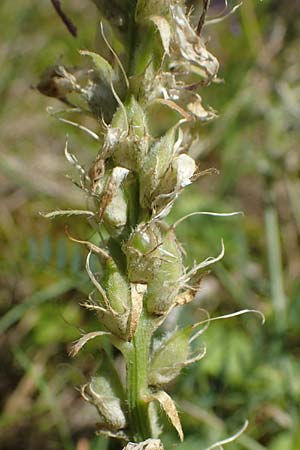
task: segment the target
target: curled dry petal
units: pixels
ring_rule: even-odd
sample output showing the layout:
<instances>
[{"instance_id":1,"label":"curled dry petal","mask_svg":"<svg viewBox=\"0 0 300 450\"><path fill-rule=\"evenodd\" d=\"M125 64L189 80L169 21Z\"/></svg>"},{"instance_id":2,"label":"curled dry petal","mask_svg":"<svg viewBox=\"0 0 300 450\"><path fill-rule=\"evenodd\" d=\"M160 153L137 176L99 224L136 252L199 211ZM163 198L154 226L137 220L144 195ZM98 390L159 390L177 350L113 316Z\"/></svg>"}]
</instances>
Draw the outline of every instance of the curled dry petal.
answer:
<instances>
[{"instance_id":1,"label":"curled dry petal","mask_svg":"<svg viewBox=\"0 0 300 450\"><path fill-rule=\"evenodd\" d=\"M182 442L184 437L182 428L178 414L175 404L170 396L164 391L159 391L150 394L146 396L145 400L149 402L156 400L160 403L161 406L173 425L177 432Z\"/></svg>"},{"instance_id":2,"label":"curled dry petal","mask_svg":"<svg viewBox=\"0 0 300 450\"><path fill-rule=\"evenodd\" d=\"M153 16L149 19L155 24L159 31L164 49L165 53L169 54L170 49L171 31L169 23L164 17L158 16Z\"/></svg>"},{"instance_id":3,"label":"curled dry petal","mask_svg":"<svg viewBox=\"0 0 300 450\"><path fill-rule=\"evenodd\" d=\"M101 336L109 335L112 333L107 332L100 331L96 332L91 332L84 335L77 341L74 344L71 349L69 353L69 355L73 357L77 355L77 354L82 348L86 343L95 338Z\"/></svg>"},{"instance_id":4,"label":"curled dry petal","mask_svg":"<svg viewBox=\"0 0 300 450\"><path fill-rule=\"evenodd\" d=\"M198 96L197 98L194 102L190 102L187 106L187 108L196 118L201 120L204 121L208 121L216 117L216 114L211 110L206 110L203 106L200 98Z\"/></svg>"},{"instance_id":5,"label":"curled dry petal","mask_svg":"<svg viewBox=\"0 0 300 450\"><path fill-rule=\"evenodd\" d=\"M163 450L163 446L161 441L158 439L146 439L148 440L138 443L133 443L129 442L123 450Z\"/></svg>"},{"instance_id":6,"label":"curled dry petal","mask_svg":"<svg viewBox=\"0 0 300 450\"><path fill-rule=\"evenodd\" d=\"M176 49L180 56L187 62L194 66L195 70L200 69L203 71L207 78L214 79L218 71L219 65L217 59L210 53L207 50L202 39L196 33L191 26L183 10L179 5L171 6L172 15L175 24L174 31L174 37Z\"/></svg>"},{"instance_id":7,"label":"curled dry petal","mask_svg":"<svg viewBox=\"0 0 300 450\"><path fill-rule=\"evenodd\" d=\"M148 287L144 284L137 284L131 283L131 308L129 320L129 326L128 339L131 340L136 330L140 316L142 312L143 304L143 297Z\"/></svg>"},{"instance_id":8,"label":"curled dry petal","mask_svg":"<svg viewBox=\"0 0 300 450\"><path fill-rule=\"evenodd\" d=\"M128 169L121 167L115 167L108 178L106 183L102 186L103 192L100 202L99 209L99 220L100 222L104 221L104 224L112 236L116 236L120 234L126 224L128 209L124 191L121 186L129 173Z\"/></svg>"}]
</instances>

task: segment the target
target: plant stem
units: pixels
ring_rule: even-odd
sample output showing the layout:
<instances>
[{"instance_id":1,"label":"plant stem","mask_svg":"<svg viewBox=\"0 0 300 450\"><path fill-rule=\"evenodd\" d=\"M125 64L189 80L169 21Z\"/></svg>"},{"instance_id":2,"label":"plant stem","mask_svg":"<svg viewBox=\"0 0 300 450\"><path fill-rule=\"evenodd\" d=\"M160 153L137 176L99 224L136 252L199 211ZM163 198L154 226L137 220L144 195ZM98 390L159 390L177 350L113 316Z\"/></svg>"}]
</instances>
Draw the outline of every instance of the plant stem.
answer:
<instances>
[{"instance_id":1,"label":"plant stem","mask_svg":"<svg viewBox=\"0 0 300 450\"><path fill-rule=\"evenodd\" d=\"M240 10L243 25L250 49L255 59L261 51L263 47L263 39L260 27L259 21L258 21L253 2L253 0L249 0L251 1L244 2Z\"/></svg>"},{"instance_id":2,"label":"plant stem","mask_svg":"<svg viewBox=\"0 0 300 450\"><path fill-rule=\"evenodd\" d=\"M284 330L286 326L286 308L287 300L285 294L284 288L282 264L281 247L277 212L274 206L270 205L267 208L265 212L265 221L267 245L268 258L270 278L270 286L275 315L276 324L278 331Z\"/></svg>"},{"instance_id":3,"label":"plant stem","mask_svg":"<svg viewBox=\"0 0 300 450\"><path fill-rule=\"evenodd\" d=\"M151 336L153 332L153 325L147 318L145 313L143 312L139 321L139 324L132 342L131 348L126 359L127 367L127 398L129 411L130 421L132 428L132 433L137 442L148 438L152 435L148 413L148 406L143 397L147 393L148 379L148 365L151 340Z\"/></svg>"}]
</instances>

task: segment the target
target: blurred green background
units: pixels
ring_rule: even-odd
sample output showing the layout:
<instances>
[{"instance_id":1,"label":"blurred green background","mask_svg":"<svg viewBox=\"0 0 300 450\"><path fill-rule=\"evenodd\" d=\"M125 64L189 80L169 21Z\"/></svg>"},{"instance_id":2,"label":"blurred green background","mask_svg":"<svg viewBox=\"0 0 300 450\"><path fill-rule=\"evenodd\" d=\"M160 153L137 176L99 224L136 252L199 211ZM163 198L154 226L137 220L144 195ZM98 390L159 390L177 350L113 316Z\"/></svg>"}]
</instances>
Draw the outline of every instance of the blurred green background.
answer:
<instances>
[{"instance_id":1,"label":"blurred green background","mask_svg":"<svg viewBox=\"0 0 300 450\"><path fill-rule=\"evenodd\" d=\"M230 450L300 450L300 154L299 150L300 134L300 5L298 1L246 0L238 12L223 22L206 28L205 33L210 39L209 48L219 59L221 66L220 77L225 81L201 90L204 102L218 111L220 117L212 123L199 126L200 142L190 150L198 159L202 169L217 168L221 174L203 177L180 198L170 218L171 222L191 211L244 212L244 216L225 218L199 216L189 218L178 227L178 235L188 254L187 261L200 260L219 252L221 237L225 241L226 255L206 278L194 304L190 306L181 321L194 321L203 306L214 316L248 308L260 309L267 318L263 327L257 317L249 315L212 323L201 339L207 344L207 354L201 362L185 370L176 384L170 386L170 391L177 401L187 441L177 446L177 439L166 422L164 437L166 449L199 450L236 432L248 417L249 427L237 442L227 445ZM83 208L86 200L64 175L70 170L62 153L67 132L70 148L88 168L97 151L97 145L85 134L60 123L46 113L46 106L61 107L59 101L41 96L34 88L44 68L60 61L74 67L81 64L78 48L94 48L97 17L94 7L88 0L64 1L64 7L78 28L78 38L74 39L64 28L49 1L31 0L2 1L0 7L1 38L0 43L0 119L1 129L0 152L0 185L1 199L0 222L1 249L0 258L0 404L0 449L5 450L106 450L106 439L94 438L94 427L97 417L92 407L84 402L76 390L95 369L101 351L93 342L73 361L68 356L68 349L81 330L90 331L97 328L97 320L78 306L90 289L84 270L84 249L68 241L64 234L64 225L70 223L74 235L88 238L92 231L81 218L46 221L38 213L54 209ZM210 15L217 15L223 7L221 2L214 0Z\"/></svg>"}]
</instances>

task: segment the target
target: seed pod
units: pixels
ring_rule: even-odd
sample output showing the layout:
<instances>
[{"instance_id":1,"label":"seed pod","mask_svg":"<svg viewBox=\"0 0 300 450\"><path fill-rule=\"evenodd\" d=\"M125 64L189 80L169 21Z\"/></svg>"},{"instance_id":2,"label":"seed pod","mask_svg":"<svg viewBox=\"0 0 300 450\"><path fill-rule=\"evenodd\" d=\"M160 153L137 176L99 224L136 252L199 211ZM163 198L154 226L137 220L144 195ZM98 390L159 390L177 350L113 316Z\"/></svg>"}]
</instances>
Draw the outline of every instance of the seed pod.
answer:
<instances>
[{"instance_id":1,"label":"seed pod","mask_svg":"<svg viewBox=\"0 0 300 450\"><path fill-rule=\"evenodd\" d=\"M91 280L96 288L99 296L96 298L89 297L91 301L84 304L88 309L97 311L99 317L104 326L114 335L119 338L126 341L130 341L135 333L136 329L142 309L144 295L146 287L144 284L139 284L129 283L127 279L121 272L118 266L112 257L107 258L102 262L105 264L104 275L100 283L95 277L90 268L89 261L90 254L87 259L86 269ZM94 334L91 338L95 337Z\"/></svg>"},{"instance_id":2,"label":"seed pod","mask_svg":"<svg viewBox=\"0 0 300 450\"><path fill-rule=\"evenodd\" d=\"M153 198L156 190L167 171L171 163L173 157L176 132L177 127L173 127L157 142L153 145L148 154L141 169L140 182L140 203L142 207L151 207Z\"/></svg>"},{"instance_id":3,"label":"seed pod","mask_svg":"<svg viewBox=\"0 0 300 450\"><path fill-rule=\"evenodd\" d=\"M163 239L163 244L159 247L160 257L160 265L154 268L152 280L148 283L148 287L145 300L148 312L155 314L165 314L175 302L175 300L180 288L180 278L182 277L184 269L181 252L174 233L171 229L165 235Z\"/></svg>"},{"instance_id":4,"label":"seed pod","mask_svg":"<svg viewBox=\"0 0 300 450\"><path fill-rule=\"evenodd\" d=\"M145 113L133 96L126 107L119 107L114 116L111 123L111 127L105 140L105 146L108 147L108 153L112 155L113 160L115 164L134 171L138 170L148 150L148 143L149 139ZM112 132L114 134L118 133L118 139L111 139ZM117 132L113 130L119 130Z\"/></svg>"},{"instance_id":5,"label":"seed pod","mask_svg":"<svg viewBox=\"0 0 300 450\"><path fill-rule=\"evenodd\" d=\"M155 224L140 224L132 233L129 238L128 241L123 244L122 249L127 258L127 268L129 280L135 283L146 283L153 279L155 270L158 269L161 263L159 247L162 241L162 236L160 228Z\"/></svg>"},{"instance_id":6,"label":"seed pod","mask_svg":"<svg viewBox=\"0 0 300 450\"><path fill-rule=\"evenodd\" d=\"M120 430L126 427L126 417L122 406L124 393L119 379L112 364L106 360L104 365L102 363L101 371L101 375L93 377L89 383L82 387L81 393L85 400L94 405L98 410L100 417L100 425L109 430L115 431Z\"/></svg>"},{"instance_id":7,"label":"seed pod","mask_svg":"<svg viewBox=\"0 0 300 450\"><path fill-rule=\"evenodd\" d=\"M105 289L111 306L114 311L120 314L124 314L130 305L130 292L129 285L126 279L120 272L116 264L112 258L107 260L105 273L103 280L103 285Z\"/></svg>"},{"instance_id":8,"label":"seed pod","mask_svg":"<svg viewBox=\"0 0 300 450\"><path fill-rule=\"evenodd\" d=\"M97 311L99 317L101 321L109 331L119 338L126 340L129 336L128 325L131 303L131 295L130 286L124 275L121 274L118 267L112 258L108 258L105 263L104 275L101 285L91 270L89 263L90 254L87 259L86 267L88 274L96 289L99 296L89 299L92 300L84 305L89 309Z\"/></svg>"},{"instance_id":9,"label":"seed pod","mask_svg":"<svg viewBox=\"0 0 300 450\"><path fill-rule=\"evenodd\" d=\"M128 321L130 312L131 298L130 286L124 275L121 274L113 259L107 261L105 273L103 280L103 284L109 303L108 313L102 316L102 321L107 328L115 334L124 339L126 339L128 335Z\"/></svg>"}]
</instances>

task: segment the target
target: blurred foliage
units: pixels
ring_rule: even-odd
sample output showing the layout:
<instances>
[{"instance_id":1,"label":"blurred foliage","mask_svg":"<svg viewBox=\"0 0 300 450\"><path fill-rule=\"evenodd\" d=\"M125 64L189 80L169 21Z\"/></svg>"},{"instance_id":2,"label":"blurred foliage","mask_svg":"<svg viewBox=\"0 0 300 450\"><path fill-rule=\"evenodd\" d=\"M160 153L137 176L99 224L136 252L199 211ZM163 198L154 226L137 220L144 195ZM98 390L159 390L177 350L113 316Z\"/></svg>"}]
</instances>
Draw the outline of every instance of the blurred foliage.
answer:
<instances>
[{"instance_id":1,"label":"blurred foliage","mask_svg":"<svg viewBox=\"0 0 300 450\"><path fill-rule=\"evenodd\" d=\"M249 315L212 323L201 339L205 341L208 351L204 360L185 370L178 383L169 387L175 393L186 436L179 449L200 449L237 431L248 417L250 423L247 431L229 449L270 450L295 450L300 448L300 328L300 192L299 119L300 115L299 6L297 1L246 0L238 12L225 21L206 29L210 44L221 64L221 76L225 81L203 92L204 100L219 112L220 118L193 131L200 134L200 139L191 150L198 158L202 168L216 167L221 174L202 177L178 202L172 214L172 221L194 210L225 212L241 210L245 215L229 218L197 216L186 219L177 230L190 262L217 254L223 237L226 248L226 256L206 278L196 300L182 321L189 322L202 306L213 316L248 308L260 309L267 317L263 327L256 317ZM86 200L63 175L70 170L62 155L65 138L68 131L70 148L88 168L98 147L80 131L59 123L45 112L46 106L61 107L58 101L40 96L33 88L45 67L61 61L75 67L82 63L77 50L96 47L97 12L88 0L65 1L65 8L79 30L77 40L69 34L48 2L33 0L3 0L0 7L1 29L0 121L1 125L0 162L1 215L0 336L1 449L52 449L104 450L108 444L103 439L94 437L95 411L84 403L75 389L96 369L101 349L92 341L76 360L69 361L68 351L71 341L77 338L81 330L90 331L97 327L78 305L87 294L88 283L83 270L84 250L64 237L64 225L69 223L72 234L85 238L93 233L79 218L45 221L38 212L61 208L82 208ZM171 431L164 436L167 449L177 441ZM216 0L212 4L211 16L215 16L224 6Z\"/></svg>"}]
</instances>

